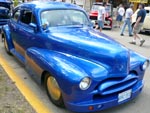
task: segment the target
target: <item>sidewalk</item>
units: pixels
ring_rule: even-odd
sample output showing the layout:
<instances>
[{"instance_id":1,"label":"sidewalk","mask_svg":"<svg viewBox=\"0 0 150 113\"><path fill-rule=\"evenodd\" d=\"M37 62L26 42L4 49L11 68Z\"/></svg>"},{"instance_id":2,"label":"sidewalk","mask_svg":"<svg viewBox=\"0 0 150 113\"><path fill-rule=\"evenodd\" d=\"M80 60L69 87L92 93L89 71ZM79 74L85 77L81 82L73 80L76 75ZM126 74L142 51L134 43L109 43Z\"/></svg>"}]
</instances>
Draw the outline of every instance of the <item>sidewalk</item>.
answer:
<instances>
[{"instance_id":1,"label":"sidewalk","mask_svg":"<svg viewBox=\"0 0 150 113\"><path fill-rule=\"evenodd\" d=\"M15 82L12 81L5 72L1 66L1 63L0 65L0 113L36 113L32 107L30 105L19 91L15 85Z\"/></svg>"}]
</instances>

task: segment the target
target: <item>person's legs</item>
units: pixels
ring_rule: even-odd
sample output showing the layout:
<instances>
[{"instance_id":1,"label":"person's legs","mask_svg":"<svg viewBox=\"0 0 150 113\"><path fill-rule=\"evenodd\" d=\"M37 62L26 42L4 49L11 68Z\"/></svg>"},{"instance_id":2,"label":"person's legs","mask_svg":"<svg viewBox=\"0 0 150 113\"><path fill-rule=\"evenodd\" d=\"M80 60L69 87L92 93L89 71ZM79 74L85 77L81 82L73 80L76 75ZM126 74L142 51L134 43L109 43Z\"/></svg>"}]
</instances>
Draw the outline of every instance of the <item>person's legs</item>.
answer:
<instances>
[{"instance_id":1,"label":"person's legs","mask_svg":"<svg viewBox=\"0 0 150 113\"><path fill-rule=\"evenodd\" d=\"M116 19L117 27L120 27L121 19L122 21L121 15L118 15Z\"/></svg>"},{"instance_id":2,"label":"person's legs","mask_svg":"<svg viewBox=\"0 0 150 113\"><path fill-rule=\"evenodd\" d=\"M119 21L119 26L118 26L120 29L121 25L121 21Z\"/></svg>"},{"instance_id":3,"label":"person's legs","mask_svg":"<svg viewBox=\"0 0 150 113\"><path fill-rule=\"evenodd\" d=\"M127 20L125 20L121 30L121 34L119 35L123 36L125 34L123 34L127 24Z\"/></svg>"},{"instance_id":4,"label":"person's legs","mask_svg":"<svg viewBox=\"0 0 150 113\"><path fill-rule=\"evenodd\" d=\"M136 39L138 38L140 41L140 46L142 46L145 41L145 40L138 36L138 32L139 33L141 28L143 24L141 23L139 23L138 26L135 26L137 27L133 29L134 34L133 37L133 41L129 43L134 44L136 44Z\"/></svg>"},{"instance_id":5,"label":"person's legs","mask_svg":"<svg viewBox=\"0 0 150 113\"><path fill-rule=\"evenodd\" d=\"M134 32L132 43L131 41L130 44L136 44L136 42L137 34Z\"/></svg>"},{"instance_id":6,"label":"person's legs","mask_svg":"<svg viewBox=\"0 0 150 113\"><path fill-rule=\"evenodd\" d=\"M138 38L140 37L137 37L138 29L138 27L134 28L133 29L133 38L132 42L129 43L132 44L136 44L136 38Z\"/></svg>"},{"instance_id":7,"label":"person's legs","mask_svg":"<svg viewBox=\"0 0 150 113\"><path fill-rule=\"evenodd\" d=\"M145 40L138 35L136 33L136 38L138 38L140 41L140 46L142 46L145 41ZM135 40L136 40L137 39L135 39Z\"/></svg>"},{"instance_id":8,"label":"person's legs","mask_svg":"<svg viewBox=\"0 0 150 113\"><path fill-rule=\"evenodd\" d=\"M99 27L97 20L94 25L94 28L96 29L100 28Z\"/></svg>"},{"instance_id":9,"label":"person's legs","mask_svg":"<svg viewBox=\"0 0 150 113\"><path fill-rule=\"evenodd\" d=\"M116 27L118 27L119 23L118 21L120 20L118 20L119 16L120 15L117 15L116 20Z\"/></svg>"},{"instance_id":10,"label":"person's legs","mask_svg":"<svg viewBox=\"0 0 150 113\"><path fill-rule=\"evenodd\" d=\"M130 19L127 20L128 28L129 36L132 36L132 29Z\"/></svg>"},{"instance_id":11,"label":"person's legs","mask_svg":"<svg viewBox=\"0 0 150 113\"><path fill-rule=\"evenodd\" d=\"M119 29L121 26L122 18L123 18L120 14L119 21Z\"/></svg>"},{"instance_id":12,"label":"person's legs","mask_svg":"<svg viewBox=\"0 0 150 113\"><path fill-rule=\"evenodd\" d=\"M99 20L98 23L100 30L101 33L102 31L103 26L104 26L102 21Z\"/></svg>"}]
</instances>

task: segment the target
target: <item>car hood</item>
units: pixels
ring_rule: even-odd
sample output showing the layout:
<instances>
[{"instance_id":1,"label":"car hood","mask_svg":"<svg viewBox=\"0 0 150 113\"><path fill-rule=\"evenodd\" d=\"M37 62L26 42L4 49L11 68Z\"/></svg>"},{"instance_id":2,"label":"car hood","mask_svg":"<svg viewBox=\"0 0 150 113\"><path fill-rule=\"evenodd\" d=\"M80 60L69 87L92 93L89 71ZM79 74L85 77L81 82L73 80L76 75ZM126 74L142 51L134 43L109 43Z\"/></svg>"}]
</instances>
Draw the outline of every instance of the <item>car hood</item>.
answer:
<instances>
[{"instance_id":1,"label":"car hood","mask_svg":"<svg viewBox=\"0 0 150 113\"><path fill-rule=\"evenodd\" d=\"M122 74L122 76L127 74L129 69L128 70L129 64L129 51L123 46L118 43L108 36L104 34L94 30L91 28L58 28L54 30L50 30L53 32L50 32L49 37L54 40L55 45L52 49L75 56L85 59L90 60L88 61L94 62L100 65L102 65L109 70L111 74L115 74L117 73L119 74L117 75Z\"/></svg>"}]
</instances>

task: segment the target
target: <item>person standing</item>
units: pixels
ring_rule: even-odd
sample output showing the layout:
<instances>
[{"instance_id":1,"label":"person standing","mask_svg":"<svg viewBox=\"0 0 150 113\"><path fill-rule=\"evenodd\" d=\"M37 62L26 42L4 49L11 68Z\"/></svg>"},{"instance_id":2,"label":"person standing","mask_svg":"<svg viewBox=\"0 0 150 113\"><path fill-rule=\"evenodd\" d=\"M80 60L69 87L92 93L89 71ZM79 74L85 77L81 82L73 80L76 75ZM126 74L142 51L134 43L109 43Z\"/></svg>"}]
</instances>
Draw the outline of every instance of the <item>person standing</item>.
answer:
<instances>
[{"instance_id":1,"label":"person standing","mask_svg":"<svg viewBox=\"0 0 150 113\"><path fill-rule=\"evenodd\" d=\"M98 12L98 25L100 29L100 33L101 32L104 26L105 16L105 8L107 4L106 2L103 2L103 5L99 7Z\"/></svg>"},{"instance_id":2,"label":"person standing","mask_svg":"<svg viewBox=\"0 0 150 113\"><path fill-rule=\"evenodd\" d=\"M117 12L117 18L116 19L117 25L120 29L121 24L125 11L125 10L122 4L121 5L120 3L119 8Z\"/></svg>"},{"instance_id":3,"label":"person standing","mask_svg":"<svg viewBox=\"0 0 150 113\"><path fill-rule=\"evenodd\" d=\"M142 46L145 41L145 40L138 36L139 31L140 33L141 28L143 25L144 20L146 15L146 10L144 8L144 4L139 4L139 10L137 14L137 17L135 25L134 23L133 31L134 35L133 36L133 41L129 43L131 44L134 44L135 46L136 42L137 37L140 41L140 46Z\"/></svg>"},{"instance_id":4,"label":"person standing","mask_svg":"<svg viewBox=\"0 0 150 113\"><path fill-rule=\"evenodd\" d=\"M128 26L128 28L129 36L133 36L132 33L132 29L131 24L133 12L133 4L131 4L129 8L126 10L124 23L121 30L121 34L119 35L124 36L124 31L126 27L127 24Z\"/></svg>"}]
</instances>

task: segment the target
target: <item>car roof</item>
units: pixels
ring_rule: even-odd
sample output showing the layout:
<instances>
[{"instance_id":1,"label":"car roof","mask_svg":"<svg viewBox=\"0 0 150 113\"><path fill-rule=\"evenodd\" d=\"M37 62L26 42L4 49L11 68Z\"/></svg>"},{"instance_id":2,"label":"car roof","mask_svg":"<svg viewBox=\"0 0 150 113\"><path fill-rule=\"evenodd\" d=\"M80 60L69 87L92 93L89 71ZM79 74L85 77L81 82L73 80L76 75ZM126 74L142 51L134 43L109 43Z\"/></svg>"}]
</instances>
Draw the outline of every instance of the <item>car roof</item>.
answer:
<instances>
[{"instance_id":1,"label":"car roof","mask_svg":"<svg viewBox=\"0 0 150 113\"><path fill-rule=\"evenodd\" d=\"M47 2L33 1L34 2L29 2L18 5L20 6L17 7L21 6L22 8L22 6L25 7L23 6L28 7L35 9L69 9L67 8L71 9L75 9L84 10L82 8L76 5L62 2Z\"/></svg>"}]
</instances>

